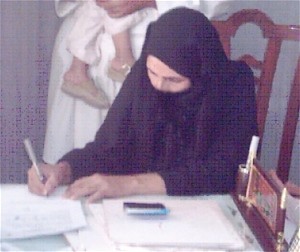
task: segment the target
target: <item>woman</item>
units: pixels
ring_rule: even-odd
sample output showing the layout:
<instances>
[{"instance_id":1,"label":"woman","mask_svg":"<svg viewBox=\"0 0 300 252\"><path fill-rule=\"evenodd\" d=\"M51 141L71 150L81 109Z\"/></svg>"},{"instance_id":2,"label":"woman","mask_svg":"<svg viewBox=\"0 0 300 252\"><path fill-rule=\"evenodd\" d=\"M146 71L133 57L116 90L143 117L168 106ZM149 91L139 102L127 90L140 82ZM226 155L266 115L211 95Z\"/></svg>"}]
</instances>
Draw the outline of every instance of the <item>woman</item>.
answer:
<instances>
[{"instance_id":1,"label":"woman","mask_svg":"<svg viewBox=\"0 0 300 252\"><path fill-rule=\"evenodd\" d=\"M51 193L58 185L71 183L64 196L74 199L87 195L90 202L106 197L116 197L139 194L191 195L228 192L233 189L238 164L244 163L252 135L257 133L255 101L253 74L245 63L229 61L224 52L216 30L205 16L197 11L185 8L178 8L168 12L148 27L147 33L141 56L132 69L110 110L104 123L98 132L94 141L88 144L82 149L76 149L63 156L57 165L42 165L41 169L47 180L45 184L39 182L33 169L29 169L29 190L40 195Z\"/></svg>"},{"instance_id":2,"label":"woman","mask_svg":"<svg viewBox=\"0 0 300 252\"><path fill-rule=\"evenodd\" d=\"M53 51L48 93L46 134L43 151L43 160L48 163L54 164L65 154L75 148L82 148L89 142L94 140L96 133L106 117L108 109L106 108L102 109L96 108L87 104L80 99L74 98L64 93L61 89L64 79L64 75L70 67L72 59L72 55L67 49L67 38L77 19L77 15L83 1L67 0L55 0L55 7L57 15L63 20L56 38ZM102 0L96 0L97 4L108 13L111 18L120 18L140 10L148 9L151 13L141 22L131 29L131 34L133 54L135 59L139 58L144 40L147 27L150 22L156 20L159 15L175 7L182 5L200 10L209 18L218 18L225 15L227 10L230 9L229 4L230 0L220 0L216 1L204 0L165 1L147 0L124 0L120 1ZM101 38L97 41L96 46L101 52L101 60L91 65L88 70L89 76L97 88L104 91L105 95L102 99L107 102L106 95L109 101L105 104L111 104L120 90L121 83L114 81L107 76L109 65L115 54L115 49L111 35L105 32Z\"/></svg>"}]
</instances>

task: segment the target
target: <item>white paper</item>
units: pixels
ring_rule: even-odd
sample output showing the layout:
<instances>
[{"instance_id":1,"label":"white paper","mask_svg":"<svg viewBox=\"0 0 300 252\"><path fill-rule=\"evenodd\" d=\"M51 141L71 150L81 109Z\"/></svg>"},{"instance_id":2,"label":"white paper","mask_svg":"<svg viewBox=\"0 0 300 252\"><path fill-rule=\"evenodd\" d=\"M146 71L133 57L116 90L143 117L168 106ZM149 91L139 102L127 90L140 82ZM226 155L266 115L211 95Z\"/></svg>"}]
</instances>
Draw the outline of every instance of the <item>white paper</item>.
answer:
<instances>
[{"instance_id":1,"label":"white paper","mask_svg":"<svg viewBox=\"0 0 300 252\"><path fill-rule=\"evenodd\" d=\"M2 196L1 203L1 240L6 239L14 239L36 237L36 236L47 235L60 234L64 232L80 228L85 226L86 222L80 201L69 200L61 197L62 193L65 188L59 188L55 194L48 197L43 197L31 194L28 190L26 185L1 185L1 192Z\"/></svg>"},{"instance_id":2,"label":"white paper","mask_svg":"<svg viewBox=\"0 0 300 252\"><path fill-rule=\"evenodd\" d=\"M74 251L116 251L114 243L110 240L107 234L105 221L104 216L103 208L102 204L88 204L84 206L86 210L87 223L88 223L87 227L80 229L76 231L64 233L66 238L71 245Z\"/></svg>"},{"instance_id":3,"label":"white paper","mask_svg":"<svg viewBox=\"0 0 300 252\"><path fill-rule=\"evenodd\" d=\"M107 222L108 233L112 240L121 245L139 246L176 247L215 249L229 249L240 250L244 248L244 242L227 219L218 205L215 201L205 200L177 200L179 199L158 200L170 209L170 214L166 216L129 216L123 210L123 203L125 199L119 200L104 200L103 202L105 215ZM141 199L139 202L148 202L150 201Z\"/></svg>"}]
</instances>

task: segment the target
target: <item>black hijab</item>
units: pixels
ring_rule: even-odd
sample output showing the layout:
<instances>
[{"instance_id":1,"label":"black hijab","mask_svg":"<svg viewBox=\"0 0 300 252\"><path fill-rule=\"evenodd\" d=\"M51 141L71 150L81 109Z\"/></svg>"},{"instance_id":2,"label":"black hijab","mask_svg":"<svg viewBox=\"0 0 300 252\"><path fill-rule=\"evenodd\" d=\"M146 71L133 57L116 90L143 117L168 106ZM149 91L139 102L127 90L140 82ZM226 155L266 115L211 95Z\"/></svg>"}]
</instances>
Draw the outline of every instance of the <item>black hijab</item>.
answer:
<instances>
[{"instance_id":1,"label":"black hijab","mask_svg":"<svg viewBox=\"0 0 300 252\"><path fill-rule=\"evenodd\" d=\"M226 56L221 45L218 34L208 19L201 13L192 9L182 8L178 8L170 11L161 16L157 21L149 25L141 55L124 84L131 82L138 83L137 94L132 106L132 112L136 121L139 126L138 138L143 140L137 143L139 151L146 153L154 153L154 158L163 159L156 162L164 163L169 167L175 156L179 157L189 149L196 153L201 153L201 149L207 149L207 145L198 143L206 140L202 137L207 135L207 131L210 125L207 126L208 118L199 118L200 110L206 110L208 116L210 108L205 103L205 97L208 96L216 82L214 78L220 72L227 60ZM178 73L190 79L192 84L191 88L184 92L180 93L165 93L155 90L150 81L147 75L146 62L148 54L156 57ZM199 123L199 120L204 120L207 124Z\"/></svg>"},{"instance_id":2,"label":"black hijab","mask_svg":"<svg viewBox=\"0 0 300 252\"><path fill-rule=\"evenodd\" d=\"M161 16L158 20L149 26L143 51L147 54L152 54L158 58L177 72L189 78L194 81L207 74L215 73L219 69L220 65L227 61L222 45L221 45L217 31L206 17L198 11L185 8L178 8L170 11Z\"/></svg>"},{"instance_id":3,"label":"black hijab","mask_svg":"<svg viewBox=\"0 0 300 252\"><path fill-rule=\"evenodd\" d=\"M209 92L211 85L210 77L215 75L228 60L224 52L217 32L210 22L204 15L197 11L185 8L178 8L170 11L163 15L154 23L150 25L147 32L146 41L143 50L142 57L146 57L152 55L158 58L167 65L178 73L190 79L193 87L187 92L175 94L160 94L164 96L163 103L167 116L172 116L179 124L181 119L185 117L189 118L195 114L204 96Z\"/></svg>"},{"instance_id":4,"label":"black hijab","mask_svg":"<svg viewBox=\"0 0 300 252\"><path fill-rule=\"evenodd\" d=\"M136 62L124 83L94 141L81 150L75 150L66 155L62 160L67 160L74 169L75 178L96 172L123 174L131 174L149 172L158 172L166 182L166 186L171 193L182 194L223 191L232 188L235 168L244 158L248 151L247 147L252 135L256 132L253 76L249 67L242 63L227 60L216 30L204 15L197 11L185 8L177 8L166 13L148 27L147 33L141 56ZM191 88L184 92L175 94L170 94L158 91L152 86L147 74L146 61L149 54L158 58L175 71L191 80Z\"/></svg>"}]
</instances>

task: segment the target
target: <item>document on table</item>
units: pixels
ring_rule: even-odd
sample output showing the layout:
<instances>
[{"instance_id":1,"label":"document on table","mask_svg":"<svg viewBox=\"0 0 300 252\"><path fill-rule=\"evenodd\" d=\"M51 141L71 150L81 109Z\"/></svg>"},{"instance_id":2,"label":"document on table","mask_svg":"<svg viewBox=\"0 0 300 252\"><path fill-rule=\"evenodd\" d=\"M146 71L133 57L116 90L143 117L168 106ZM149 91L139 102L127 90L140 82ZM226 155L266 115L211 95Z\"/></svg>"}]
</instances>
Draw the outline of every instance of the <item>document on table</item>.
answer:
<instances>
[{"instance_id":1,"label":"document on table","mask_svg":"<svg viewBox=\"0 0 300 252\"><path fill-rule=\"evenodd\" d=\"M109 200L104 200L103 203L105 218L107 222L108 235L119 247L128 246L161 247L194 248L221 250L242 250L244 247L244 242L232 225L223 213L217 202L210 200L176 199L155 199L170 209L170 213L165 216L131 216L126 214L123 210L123 202L127 199ZM134 200L140 202L154 202L142 198Z\"/></svg>"},{"instance_id":2,"label":"document on table","mask_svg":"<svg viewBox=\"0 0 300 252\"><path fill-rule=\"evenodd\" d=\"M106 225L104 217L103 208L102 204L98 203L94 204L88 204L84 205L86 215L87 225L85 228L82 228L77 231L66 232L64 235L67 240L72 247L74 251L93 251L91 252L98 251L116 251L114 243L110 240L107 234L106 229Z\"/></svg>"},{"instance_id":3,"label":"document on table","mask_svg":"<svg viewBox=\"0 0 300 252\"><path fill-rule=\"evenodd\" d=\"M43 197L31 194L28 190L26 185L1 185L1 234L1 240L8 239L12 239L27 238L45 235L61 234L67 231L74 230L86 226L86 222L83 210L80 201L75 201L62 198L62 194L65 188L58 188L55 194L47 197Z\"/></svg>"}]
</instances>

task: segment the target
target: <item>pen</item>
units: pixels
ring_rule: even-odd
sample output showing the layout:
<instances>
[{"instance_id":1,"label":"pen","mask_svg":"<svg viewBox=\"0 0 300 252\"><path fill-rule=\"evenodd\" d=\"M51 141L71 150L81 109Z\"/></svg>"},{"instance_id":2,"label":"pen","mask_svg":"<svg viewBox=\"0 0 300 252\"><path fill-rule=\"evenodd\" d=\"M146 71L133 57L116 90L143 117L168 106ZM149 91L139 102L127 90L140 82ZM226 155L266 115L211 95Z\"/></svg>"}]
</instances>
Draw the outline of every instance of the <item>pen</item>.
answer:
<instances>
[{"instance_id":1,"label":"pen","mask_svg":"<svg viewBox=\"0 0 300 252\"><path fill-rule=\"evenodd\" d=\"M44 177L41 172L39 168L37 163L37 159L30 140L29 138L26 138L24 141L25 148L28 155L38 176L40 181L42 182L44 181Z\"/></svg>"},{"instance_id":2,"label":"pen","mask_svg":"<svg viewBox=\"0 0 300 252\"><path fill-rule=\"evenodd\" d=\"M246 164L246 171L249 172L251 166L254 158L256 157L259 141L259 137L254 135L255 136L252 136L251 144L250 144L248 156Z\"/></svg>"}]
</instances>

